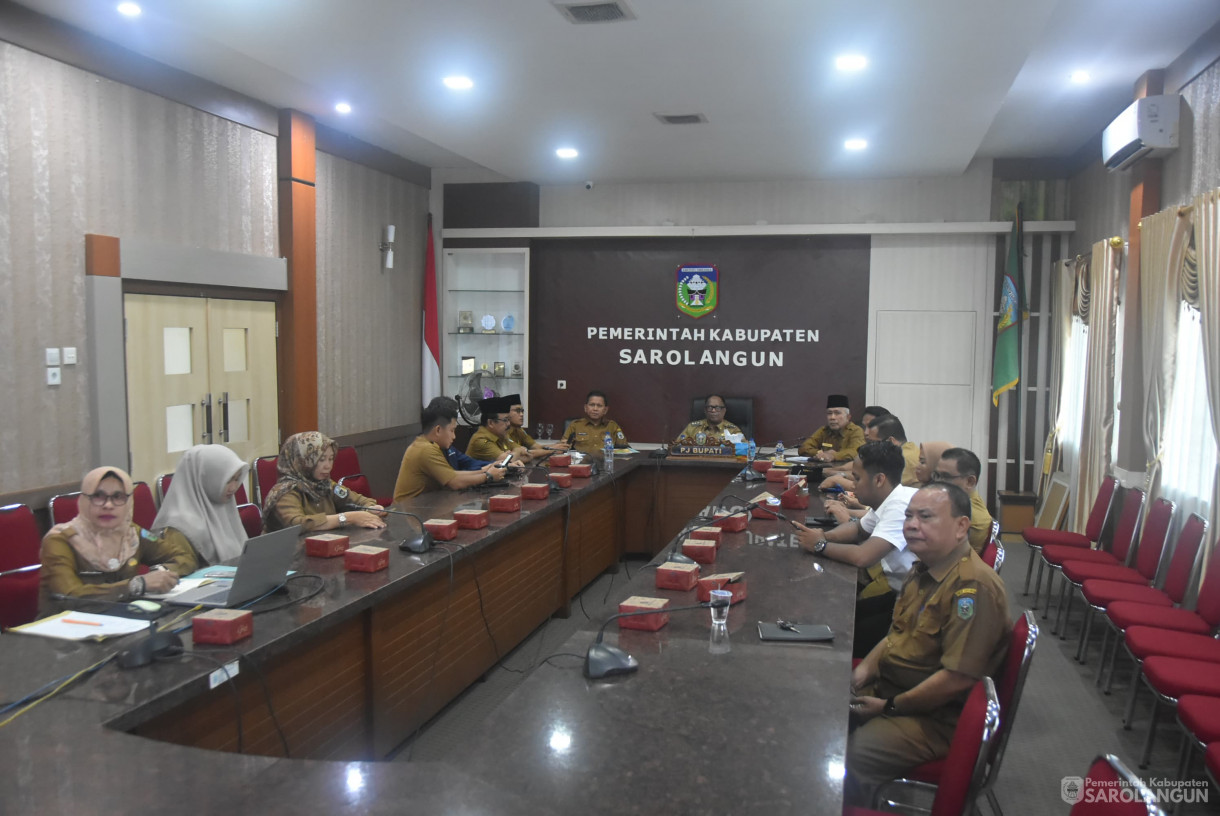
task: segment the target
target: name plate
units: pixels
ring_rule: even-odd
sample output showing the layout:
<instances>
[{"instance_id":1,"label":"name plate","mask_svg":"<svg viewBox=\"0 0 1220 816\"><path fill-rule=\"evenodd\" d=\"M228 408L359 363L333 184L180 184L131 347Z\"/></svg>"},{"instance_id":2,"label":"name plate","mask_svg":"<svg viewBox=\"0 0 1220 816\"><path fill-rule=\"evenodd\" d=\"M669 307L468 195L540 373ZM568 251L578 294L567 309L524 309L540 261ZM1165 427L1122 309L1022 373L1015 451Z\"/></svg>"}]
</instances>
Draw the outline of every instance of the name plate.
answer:
<instances>
[{"instance_id":1,"label":"name plate","mask_svg":"<svg viewBox=\"0 0 1220 816\"><path fill-rule=\"evenodd\" d=\"M731 445L677 445L670 448L670 455L705 456L715 456L736 457L735 447Z\"/></svg>"}]
</instances>

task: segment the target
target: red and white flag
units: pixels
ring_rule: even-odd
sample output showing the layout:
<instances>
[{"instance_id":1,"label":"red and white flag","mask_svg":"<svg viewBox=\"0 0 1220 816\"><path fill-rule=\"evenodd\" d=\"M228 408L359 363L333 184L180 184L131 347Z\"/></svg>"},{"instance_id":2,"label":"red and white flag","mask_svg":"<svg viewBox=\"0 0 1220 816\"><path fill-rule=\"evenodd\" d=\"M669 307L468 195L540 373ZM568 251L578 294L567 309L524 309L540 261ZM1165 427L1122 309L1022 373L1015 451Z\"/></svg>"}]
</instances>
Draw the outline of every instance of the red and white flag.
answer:
<instances>
[{"instance_id":1,"label":"red and white flag","mask_svg":"<svg viewBox=\"0 0 1220 816\"><path fill-rule=\"evenodd\" d=\"M426 251L424 277L422 363L421 368L422 404L426 406L433 398L441 395L440 367L439 363L440 347L435 256L431 215L429 214L427 224Z\"/></svg>"}]
</instances>

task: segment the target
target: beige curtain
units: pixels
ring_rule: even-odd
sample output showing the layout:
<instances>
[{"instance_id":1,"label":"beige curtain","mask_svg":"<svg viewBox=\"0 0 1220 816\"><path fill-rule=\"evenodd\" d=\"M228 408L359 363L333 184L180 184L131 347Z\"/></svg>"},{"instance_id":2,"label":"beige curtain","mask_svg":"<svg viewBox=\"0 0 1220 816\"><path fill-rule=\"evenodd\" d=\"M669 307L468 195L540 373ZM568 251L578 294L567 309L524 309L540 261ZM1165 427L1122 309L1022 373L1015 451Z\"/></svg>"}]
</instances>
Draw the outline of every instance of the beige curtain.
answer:
<instances>
[{"instance_id":1,"label":"beige curtain","mask_svg":"<svg viewBox=\"0 0 1220 816\"><path fill-rule=\"evenodd\" d=\"M1208 402L1211 408L1211 420L1216 439L1220 440L1220 188L1203 194L1194 201L1194 234L1197 265L1195 269L1197 276L1197 305L1200 311ZM1211 507L1210 529L1215 531L1220 520L1220 471L1214 480ZM1183 281L1183 297L1187 297L1191 291L1190 282Z\"/></svg>"},{"instance_id":2,"label":"beige curtain","mask_svg":"<svg viewBox=\"0 0 1220 816\"><path fill-rule=\"evenodd\" d=\"M1122 240L1100 241L1092 247L1092 257L1087 274L1078 276L1077 297L1077 310L1089 327L1079 475L1074 495L1072 529L1081 532L1085 529L1093 501L1100 484L1109 472L1114 416L1114 371L1118 283L1118 274L1121 261Z\"/></svg>"},{"instance_id":3,"label":"beige curtain","mask_svg":"<svg viewBox=\"0 0 1220 816\"><path fill-rule=\"evenodd\" d=\"M1158 493L1165 420L1175 372L1175 355L1180 307L1180 277L1191 228L1191 209L1174 207L1142 219L1140 227L1140 304L1144 394L1144 438L1147 460L1144 489L1152 496Z\"/></svg>"},{"instance_id":4,"label":"beige curtain","mask_svg":"<svg viewBox=\"0 0 1220 816\"><path fill-rule=\"evenodd\" d=\"M1059 463L1058 429L1057 420L1060 410L1064 358L1071 334L1074 295L1076 287L1076 264L1069 259L1055 262L1052 269L1052 280L1050 330L1050 346L1048 404L1048 416L1057 422L1050 430L1046 442L1039 483L1039 497L1045 496L1052 475L1057 471Z\"/></svg>"}]
</instances>

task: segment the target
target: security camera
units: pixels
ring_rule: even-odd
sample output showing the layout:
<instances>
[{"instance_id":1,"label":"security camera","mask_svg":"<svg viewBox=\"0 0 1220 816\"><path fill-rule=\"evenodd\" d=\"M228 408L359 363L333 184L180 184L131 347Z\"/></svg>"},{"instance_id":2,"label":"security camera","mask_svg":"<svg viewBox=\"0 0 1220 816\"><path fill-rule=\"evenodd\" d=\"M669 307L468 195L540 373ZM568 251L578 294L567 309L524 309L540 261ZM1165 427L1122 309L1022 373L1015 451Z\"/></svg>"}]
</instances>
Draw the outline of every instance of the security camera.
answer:
<instances>
[{"instance_id":1,"label":"security camera","mask_svg":"<svg viewBox=\"0 0 1220 816\"><path fill-rule=\"evenodd\" d=\"M584 182L584 188L587 190L592 190L594 186L594 182L592 180L588 180Z\"/></svg>"}]
</instances>

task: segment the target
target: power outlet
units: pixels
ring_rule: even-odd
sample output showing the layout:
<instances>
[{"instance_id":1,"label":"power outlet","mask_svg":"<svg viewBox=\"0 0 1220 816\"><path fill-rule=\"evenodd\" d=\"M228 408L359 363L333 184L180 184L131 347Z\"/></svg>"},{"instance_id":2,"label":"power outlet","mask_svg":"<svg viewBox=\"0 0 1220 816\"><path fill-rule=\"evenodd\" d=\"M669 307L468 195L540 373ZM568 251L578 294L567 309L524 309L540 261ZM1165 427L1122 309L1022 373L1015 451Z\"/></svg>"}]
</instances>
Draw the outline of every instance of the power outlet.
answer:
<instances>
[{"instance_id":1,"label":"power outlet","mask_svg":"<svg viewBox=\"0 0 1220 816\"><path fill-rule=\"evenodd\" d=\"M46 381L48 385L56 386L61 384L61 368L57 366L55 367L48 367L46 370Z\"/></svg>"},{"instance_id":2,"label":"power outlet","mask_svg":"<svg viewBox=\"0 0 1220 816\"><path fill-rule=\"evenodd\" d=\"M567 386L566 380L557 380L557 390L566 390Z\"/></svg>"}]
</instances>

